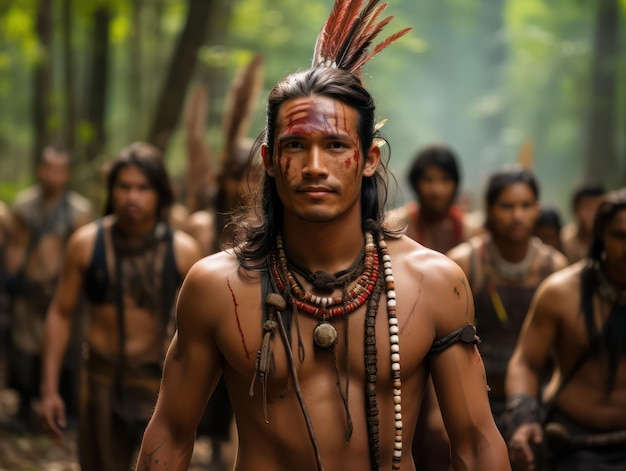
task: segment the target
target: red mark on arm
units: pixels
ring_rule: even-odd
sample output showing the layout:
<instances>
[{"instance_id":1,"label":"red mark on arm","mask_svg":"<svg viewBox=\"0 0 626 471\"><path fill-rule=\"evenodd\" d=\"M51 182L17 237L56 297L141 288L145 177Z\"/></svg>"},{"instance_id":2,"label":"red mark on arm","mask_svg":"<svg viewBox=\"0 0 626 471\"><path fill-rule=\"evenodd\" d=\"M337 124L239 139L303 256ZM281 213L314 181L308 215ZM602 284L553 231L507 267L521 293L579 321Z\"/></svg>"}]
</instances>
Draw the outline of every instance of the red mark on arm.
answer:
<instances>
[{"instance_id":1,"label":"red mark on arm","mask_svg":"<svg viewBox=\"0 0 626 471\"><path fill-rule=\"evenodd\" d=\"M238 305L234 291L231 286L228 276L226 280L227 281L227 285L232 297L234 305L235 311L235 315L239 332L240 334L245 354L247 359L250 359L250 352L247 347L245 340L244 334L242 329L238 313Z\"/></svg>"}]
</instances>

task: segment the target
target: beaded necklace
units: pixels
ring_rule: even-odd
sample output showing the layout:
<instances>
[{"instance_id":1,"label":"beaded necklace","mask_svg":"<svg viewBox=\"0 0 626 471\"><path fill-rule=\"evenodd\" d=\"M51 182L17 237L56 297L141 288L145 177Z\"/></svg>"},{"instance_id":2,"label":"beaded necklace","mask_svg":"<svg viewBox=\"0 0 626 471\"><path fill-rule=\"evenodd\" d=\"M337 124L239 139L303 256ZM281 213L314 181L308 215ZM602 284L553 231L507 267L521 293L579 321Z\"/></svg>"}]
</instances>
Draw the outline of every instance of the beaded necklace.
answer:
<instances>
[{"instance_id":1,"label":"beaded necklace","mask_svg":"<svg viewBox=\"0 0 626 471\"><path fill-rule=\"evenodd\" d=\"M626 305L626 288L619 289L612 284L611 284L599 263L594 263L594 271L597 283L597 293L600 298L612 304L621 305L621 306Z\"/></svg>"},{"instance_id":2,"label":"beaded necklace","mask_svg":"<svg viewBox=\"0 0 626 471\"><path fill-rule=\"evenodd\" d=\"M336 296L317 296L307 292L290 269L282 238L278 235L276 243L276 251L271 255L270 272L276 287L282 294L296 309L321 319L314 332L315 344L322 348L331 349L335 345L337 338L336 329L325 319L352 313L371 299L379 280L380 260L382 260L382 269L387 305L387 316L390 344L391 377L393 389L394 425L395 431L392 464L392 471L401 469L403 428L399 336L399 330L396 312L396 302L395 283L388 249L382 233L377 234L377 248L373 236L369 231L365 236L365 244L363 272L352 286L344 290L344 297ZM377 413L375 394L375 373L368 380L368 428L372 450L372 469L378 470L380 466L378 462ZM369 309L366 318L366 356L368 356L368 344L372 344L373 334L373 318L376 314ZM369 351L374 353L373 363L375 368L375 340ZM372 359L366 358L366 363L371 363Z\"/></svg>"},{"instance_id":3,"label":"beaded necklace","mask_svg":"<svg viewBox=\"0 0 626 471\"><path fill-rule=\"evenodd\" d=\"M486 248L491 258L492 265L495 272L502 278L509 281L517 282L525 279L528 275L528 271L538 252L538 239L533 238L531 239L523 259L518 262L511 262L505 259L500 252L491 237L486 244Z\"/></svg>"}]
</instances>

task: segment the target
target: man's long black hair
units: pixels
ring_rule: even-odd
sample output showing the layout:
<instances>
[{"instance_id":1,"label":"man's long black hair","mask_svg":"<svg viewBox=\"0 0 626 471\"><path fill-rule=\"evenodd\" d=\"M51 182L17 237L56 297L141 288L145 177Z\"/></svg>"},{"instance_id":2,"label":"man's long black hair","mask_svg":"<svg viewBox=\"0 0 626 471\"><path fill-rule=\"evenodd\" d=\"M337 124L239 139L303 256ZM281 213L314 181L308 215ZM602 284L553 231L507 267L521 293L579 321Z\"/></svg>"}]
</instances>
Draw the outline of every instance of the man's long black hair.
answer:
<instances>
[{"instance_id":1,"label":"man's long black hair","mask_svg":"<svg viewBox=\"0 0 626 471\"><path fill-rule=\"evenodd\" d=\"M626 188L607 194L599 206L594 219L593 236L586 265L581 272L581 309L584 317L590 344L598 339L598 352L607 355L609 366L609 374L607 380L607 395L614 387L619 360L626 356L626 305L613 305L604 326L601 331L598 331L594 317L593 302L594 294L598 288L598 279L595 270L602 270L605 246L604 245L604 236L606 228L612 221L618 212L626 210Z\"/></svg>"}]
</instances>

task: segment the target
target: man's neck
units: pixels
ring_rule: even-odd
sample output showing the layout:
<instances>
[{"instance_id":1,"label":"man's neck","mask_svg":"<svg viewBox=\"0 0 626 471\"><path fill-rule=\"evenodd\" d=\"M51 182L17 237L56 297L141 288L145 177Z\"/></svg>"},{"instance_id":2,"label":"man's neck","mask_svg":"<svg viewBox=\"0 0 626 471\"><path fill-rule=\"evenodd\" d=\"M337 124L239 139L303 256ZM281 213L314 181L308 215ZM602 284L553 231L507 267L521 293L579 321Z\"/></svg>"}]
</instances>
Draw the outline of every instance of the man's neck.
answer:
<instances>
[{"instance_id":1,"label":"man's neck","mask_svg":"<svg viewBox=\"0 0 626 471\"><path fill-rule=\"evenodd\" d=\"M519 242L512 242L496 235L492 233L491 236L493 242L502 258L511 263L517 263L523 260L528 250L530 243L530 238Z\"/></svg>"},{"instance_id":2,"label":"man's neck","mask_svg":"<svg viewBox=\"0 0 626 471\"><path fill-rule=\"evenodd\" d=\"M133 222L123 221L119 219L116 219L114 226L117 232L127 238L139 238L153 232L158 221L154 219L138 222Z\"/></svg>"},{"instance_id":3,"label":"man's neck","mask_svg":"<svg viewBox=\"0 0 626 471\"><path fill-rule=\"evenodd\" d=\"M49 207L55 205L60 199L64 193L64 190L60 191L47 191L42 188L41 191L41 200L45 206Z\"/></svg>"},{"instance_id":4,"label":"man's neck","mask_svg":"<svg viewBox=\"0 0 626 471\"><path fill-rule=\"evenodd\" d=\"M438 211L430 210L425 207L421 207L418 209L419 213L419 217L422 222L431 223L435 223L440 221L450 216L450 208L443 211Z\"/></svg>"},{"instance_id":5,"label":"man's neck","mask_svg":"<svg viewBox=\"0 0 626 471\"><path fill-rule=\"evenodd\" d=\"M352 264L364 246L364 238L360 221L356 223L352 222L349 224L344 221L337 221L325 223L318 223L302 222L298 224L285 224L283 228L283 235L286 253L289 258L312 271L322 270L330 273L334 273L347 268Z\"/></svg>"},{"instance_id":6,"label":"man's neck","mask_svg":"<svg viewBox=\"0 0 626 471\"><path fill-rule=\"evenodd\" d=\"M620 289L626 289L626 271L624 268L623 264L612 263L608 260L605 260L603 269L605 273L608 280L615 288Z\"/></svg>"}]
</instances>

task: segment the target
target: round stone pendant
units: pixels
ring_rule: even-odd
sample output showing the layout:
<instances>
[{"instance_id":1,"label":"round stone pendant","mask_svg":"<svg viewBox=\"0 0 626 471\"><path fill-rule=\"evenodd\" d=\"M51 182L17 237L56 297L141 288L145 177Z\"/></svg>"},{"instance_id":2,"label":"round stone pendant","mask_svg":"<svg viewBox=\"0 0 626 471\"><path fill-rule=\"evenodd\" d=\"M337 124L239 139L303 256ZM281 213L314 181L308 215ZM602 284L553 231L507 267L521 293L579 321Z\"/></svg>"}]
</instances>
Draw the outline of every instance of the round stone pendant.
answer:
<instances>
[{"instance_id":1,"label":"round stone pendant","mask_svg":"<svg viewBox=\"0 0 626 471\"><path fill-rule=\"evenodd\" d=\"M334 346L337 341L337 332L334 326L330 323L326 321L322 321L315 327L313 335L315 344L319 347L325 349L329 349Z\"/></svg>"}]
</instances>

